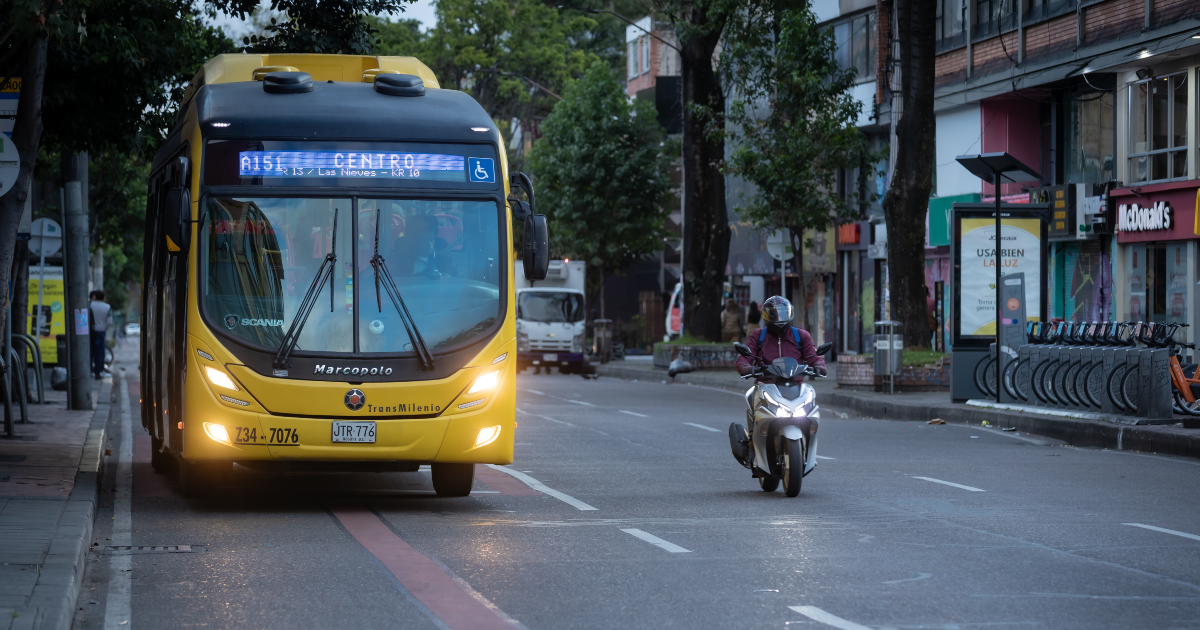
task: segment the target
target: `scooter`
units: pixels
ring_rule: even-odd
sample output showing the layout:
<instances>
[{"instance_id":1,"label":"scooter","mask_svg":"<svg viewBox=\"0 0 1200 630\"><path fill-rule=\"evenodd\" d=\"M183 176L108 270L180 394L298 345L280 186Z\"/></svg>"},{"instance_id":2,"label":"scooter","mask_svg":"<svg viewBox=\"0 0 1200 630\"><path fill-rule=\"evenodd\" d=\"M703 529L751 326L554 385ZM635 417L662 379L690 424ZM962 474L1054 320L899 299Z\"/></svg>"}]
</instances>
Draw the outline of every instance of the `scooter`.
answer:
<instances>
[{"instance_id":1,"label":"scooter","mask_svg":"<svg viewBox=\"0 0 1200 630\"><path fill-rule=\"evenodd\" d=\"M729 430L730 442L734 457L742 466L751 470L753 478L757 478L763 491L774 492L782 481L786 496L795 497L800 493L802 481L816 467L817 433L820 416L812 386L798 381L802 376L819 377L815 369L787 357L778 358L765 367L745 344L735 343L734 347L740 355L756 360L755 371L741 378L756 378L755 385L745 393L747 422L751 430L738 423L731 423ZM831 342L817 347L816 355L824 355L832 348Z\"/></svg>"}]
</instances>

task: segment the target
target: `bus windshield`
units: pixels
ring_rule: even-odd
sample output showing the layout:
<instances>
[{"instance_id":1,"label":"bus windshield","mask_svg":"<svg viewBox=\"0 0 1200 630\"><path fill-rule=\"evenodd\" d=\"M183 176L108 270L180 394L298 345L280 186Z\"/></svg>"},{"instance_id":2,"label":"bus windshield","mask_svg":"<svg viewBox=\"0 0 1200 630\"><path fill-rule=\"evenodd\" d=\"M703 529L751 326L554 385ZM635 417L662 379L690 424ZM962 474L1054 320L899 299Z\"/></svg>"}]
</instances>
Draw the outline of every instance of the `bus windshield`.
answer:
<instances>
[{"instance_id":1,"label":"bus windshield","mask_svg":"<svg viewBox=\"0 0 1200 630\"><path fill-rule=\"evenodd\" d=\"M470 340L488 331L501 315L499 213L495 201L448 200L273 198L240 197L209 197L201 247L201 267L205 272L203 307L212 326L246 343L277 350L316 274L331 247L337 257L332 290L328 282L317 288L317 302L302 330L295 352L412 353L414 345L382 287L377 302L375 276L369 262L375 250L377 211L381 217L377 246L426 345L435 352ZM339 223L334 244L335 208ZM357 311L358 337L354 334Z\"/></svg>"},{"instance_id":2,"label":"bus windshield","mask_svg":"<svg viewBox=\"0 0 1200 630\"><path fill-rule=\"evenodd\" d=\"M585 320L584 311L583 296L578 293L525 291L521 293L518 303L518 318L526 321L556 323L564 322L569 323Z\"/></svg>"}]
</instances>

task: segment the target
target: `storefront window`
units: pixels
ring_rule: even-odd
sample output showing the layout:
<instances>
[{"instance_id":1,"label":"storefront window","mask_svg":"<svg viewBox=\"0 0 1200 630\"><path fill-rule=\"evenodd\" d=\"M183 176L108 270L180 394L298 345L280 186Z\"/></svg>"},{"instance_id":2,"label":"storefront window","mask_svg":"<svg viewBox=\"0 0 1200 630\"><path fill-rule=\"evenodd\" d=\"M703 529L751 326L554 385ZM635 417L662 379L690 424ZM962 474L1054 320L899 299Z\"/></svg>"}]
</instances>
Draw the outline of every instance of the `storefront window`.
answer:
<instances>
[{"instance_id":1,"label":"storefront window","mask_svg":"<svg viewBox=\"0 0 1200 630\"><path fill-rule=\"evenodd\" d=\"M1187 103L1187 73L1181 73L1152 79L1131 85L1130 93L1130 135L1129 182L1159 181L1184 178L1187 174L1186 145L1188 132Z\"/></svg>"},{"instance_id":2,"label":"storefront window","mask_svg":"<svg viewBox=\"0 0 1200 630\"><path fill-rule=\"evenodd\" d=\"M1073 93L1068 101L1067 118L1065 178L1067 183L1101 183L1113 180L1114 152L1113 112L1114 98L1112 92L1095 92L1091 93Z\"/></svg>"},{"instance_id":3,"label":"storefront window","mask_svg":"<svg viewBox=\"0 0 1200 630\"><path fill-rule=\"evenodd\" d=\"M1162 244L1144 244L1130 245L1126 251L1126 275L1129 316L1133 321L1176 322L1183 323L1187 321L1188 310L1186 301L1187 285L1187 244L1182 241ZM1181 340L1186 336L1181 333L1175 336Z\"/></svg>"}]
</instances>

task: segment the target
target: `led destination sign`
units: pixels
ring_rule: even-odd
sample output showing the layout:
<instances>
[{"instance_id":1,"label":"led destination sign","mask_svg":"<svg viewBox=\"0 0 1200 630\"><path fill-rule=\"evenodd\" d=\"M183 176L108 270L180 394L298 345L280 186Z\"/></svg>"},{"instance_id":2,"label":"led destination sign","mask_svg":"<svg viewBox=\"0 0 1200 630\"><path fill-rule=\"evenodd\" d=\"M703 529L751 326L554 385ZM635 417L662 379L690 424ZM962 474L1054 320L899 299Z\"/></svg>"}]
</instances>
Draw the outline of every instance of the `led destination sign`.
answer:
<instances>
[{"instance_id":1,"label":"led destination sign","mask_svg":"<svg viewBox=\"0 0 1200 630\"><path fill-rule=\"evenodd\" d=\"M303 178L376 178L466 181L466 160L463 156L439 154L378 152L290 151L241 151L239 155L239 176L244 177Z\"/></svg>"}]
</instances>

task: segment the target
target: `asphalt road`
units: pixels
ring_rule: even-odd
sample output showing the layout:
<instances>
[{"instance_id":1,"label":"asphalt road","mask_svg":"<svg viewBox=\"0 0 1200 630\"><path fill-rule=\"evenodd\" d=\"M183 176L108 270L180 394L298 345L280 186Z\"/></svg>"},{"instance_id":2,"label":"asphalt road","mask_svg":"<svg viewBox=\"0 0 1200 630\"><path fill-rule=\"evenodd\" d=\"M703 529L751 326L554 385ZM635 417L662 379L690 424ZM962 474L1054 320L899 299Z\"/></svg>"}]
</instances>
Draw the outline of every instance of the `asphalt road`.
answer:
<instances>
[{"instance_id":1,"label":"asphalt road","mask_svg":"<svg viewBox=\"0 0 1200 630\"><path fill-rule=\"evenodd\" d=\"M725 428L743 415L744 401L735 393L697 387L521 374L515 464L525 479L482 468L470 498L436 499L427 472L367 474L264 474L238 468L232 484L216 499L186 500L149 467L148 441L139 427L132 429L132 496L122 494L120 417L113 421L105 496L74 627L151 628L815 628L1200 628L1200 461L1082 449L991 429L919 424L846 416L824 408L818 464L796 499L762 491L730 455ZM125 527L132 547L190 545L190 551L106 551ZM126 371L131 417L137 419L136 370Z\"/></svg>"}]
</instances>

